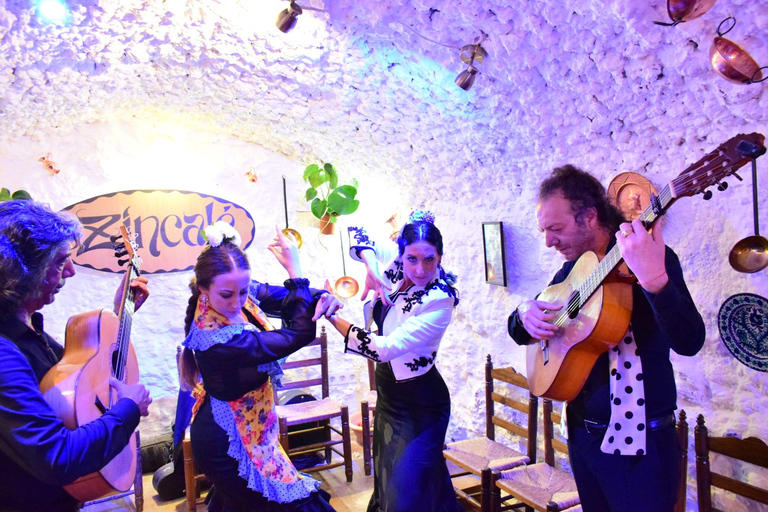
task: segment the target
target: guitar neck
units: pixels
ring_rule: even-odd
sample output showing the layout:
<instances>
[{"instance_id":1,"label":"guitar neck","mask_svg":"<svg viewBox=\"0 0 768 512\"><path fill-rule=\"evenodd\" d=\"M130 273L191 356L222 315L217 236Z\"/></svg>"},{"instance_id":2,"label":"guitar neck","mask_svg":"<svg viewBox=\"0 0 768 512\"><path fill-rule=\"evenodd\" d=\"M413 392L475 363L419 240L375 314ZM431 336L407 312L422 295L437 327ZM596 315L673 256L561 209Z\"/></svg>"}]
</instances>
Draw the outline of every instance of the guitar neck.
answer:
<instances>
[{"instance_id":1,"label":"guitar neck","mask_svg":"<svg viewBox=\"0 0 768 512\"><path fill-rule=\"evenodd\" d=\"M138 275L135 266L131 264L128 268L123 279L123 293L120 310L118 314L119 324L117 339L117 358L114 365L114 375L119 380L124 380L125 376L125 369L129 352L130 334L132 323L132 317L135 311L135 294L130 284Z\"/></svg>"},{"instance_id":2,"label":"guitar neck","mask_svg":"<svg viewBox=\"0 0 768 512\"><path fill-rule=\"evenodd\" d=\"M608 276L623 260L618 245L614 245L611 249L582 284L578 287L579 304L579 308L583 305L602 284ZM661 191L659 195L651 200L651 204L643 211L639 218L647 229L653 226L657 220L661 217L676 199L671 188L668 184Z\"/></svg>"}]
</instances>

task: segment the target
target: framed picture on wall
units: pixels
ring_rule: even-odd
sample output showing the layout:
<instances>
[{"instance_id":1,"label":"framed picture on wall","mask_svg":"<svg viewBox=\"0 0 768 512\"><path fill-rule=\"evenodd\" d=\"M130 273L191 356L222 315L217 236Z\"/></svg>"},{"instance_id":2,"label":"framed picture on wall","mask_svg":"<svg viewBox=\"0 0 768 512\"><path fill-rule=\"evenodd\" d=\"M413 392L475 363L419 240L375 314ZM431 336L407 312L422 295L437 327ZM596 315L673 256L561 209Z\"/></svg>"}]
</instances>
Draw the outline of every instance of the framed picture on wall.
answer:
<instances>
[{"instance_id":1,"label":"framed picture on wall","mask_svg":"<svg viewBox=\"0 0 768 512\"><path fill-rule=\"evenodd\" d=\"M487 283L507 287L505 261L505 255L503 229L502 222L487 222L482 223L485 267L485 277Z\"/></svg>"}]
</instances>

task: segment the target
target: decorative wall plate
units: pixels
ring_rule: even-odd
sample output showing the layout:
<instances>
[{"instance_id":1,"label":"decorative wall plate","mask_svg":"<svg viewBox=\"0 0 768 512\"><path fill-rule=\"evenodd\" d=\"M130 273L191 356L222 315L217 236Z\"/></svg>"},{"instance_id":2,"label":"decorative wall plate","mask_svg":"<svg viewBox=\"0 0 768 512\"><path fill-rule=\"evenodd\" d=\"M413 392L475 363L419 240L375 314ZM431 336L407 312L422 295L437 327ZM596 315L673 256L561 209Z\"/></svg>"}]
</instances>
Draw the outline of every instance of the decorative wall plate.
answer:
<instances>
[{"instance_id":1,"label":"decorative wall plate","mask_svg":"<svg viewBox=\"0 0 768 512\"><path fill-rule=\"evenodd\" d=\"M657 190L649 180L640 174L633 172L624 172L614 177L610 183L608 189L608 196L612 204L618 208L625 217L630 221L638 218L645 209L650 203L650 198L651 194L657 194Z\"/></svg>"},{"instance_id":2,"label":"decorative wall plate","mask_svg":"<svg viewBox=\"0 0 768 512\"><path fill-rule=\"evenodd\" d=\"M722 340L734 357L747 366L756 370L764 372L768 371L768 299L758 295L749 293L740 293L727 298L720 308L718 316L718 327Z\"/></svg>"}]
</instances>

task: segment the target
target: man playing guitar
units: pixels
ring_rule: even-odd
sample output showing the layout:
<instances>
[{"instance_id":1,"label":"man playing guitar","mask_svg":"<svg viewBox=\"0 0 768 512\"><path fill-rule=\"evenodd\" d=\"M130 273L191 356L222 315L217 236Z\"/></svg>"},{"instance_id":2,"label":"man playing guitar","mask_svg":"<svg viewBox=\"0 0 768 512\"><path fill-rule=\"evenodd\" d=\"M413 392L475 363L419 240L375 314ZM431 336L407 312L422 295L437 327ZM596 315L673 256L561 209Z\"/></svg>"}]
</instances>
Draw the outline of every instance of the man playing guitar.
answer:
<instances>
[{"instance_id":1,"label":"man playing guitar","mask_svg":"<svg viewBox=\"0 0 768 512\"><path fill-rule=\"evenodd\" d=\"M44 511L70 512L80 509L79 503L66 492L64 487L80 477L101 469L127 445L142 416L146 416L151 399L148 390L140 383L129 385L112 378L110 383L116 392L118 401L99 418L70 431L41 395L39 381L62 357L64 348L43 331L43 317L38 311L53 301L67 279L76 273L70 256L80 237L80 225L73 216L52 211L45 205L31 201L9 201L0 204L0 369L0 499L0 511ZM148 295L145 278L137 278L130 285L136 297L136 308L142 304Z\"/></svg>"},{"instance_id":2,"label":"man playing guitar","mask_svg":"<svg viewBox=\"0 0 768 512\"><path fill-rule=\"evenodd\" d=\"M544 234L547 247L554 247L567 261L550 282L554 285L566 281L580 257L592 250L600 260L615 244L637 281L632 284L625 282L627 299L626 312L629 328L622 326L619 344L600 355L592 368L586 368L584 386L567 399L568 444L570 460L583 508L587 512L673 511L681 459L675 433L676 389L669 350L691 357L702 348L705 338L705 328L684 281L678 256L663 242L660 228L647 231L639 218L628 224L610 203L603 187L593 176L570 165L558 168L541 185L538 193L537 216L539 228ZM544 301L540 297L522 303L509 318L508 331L516 343L537 348L541 343L544 365L549 361L547 344L562 328L556 320L572 302Z\"/></svg>"}]
</instances>

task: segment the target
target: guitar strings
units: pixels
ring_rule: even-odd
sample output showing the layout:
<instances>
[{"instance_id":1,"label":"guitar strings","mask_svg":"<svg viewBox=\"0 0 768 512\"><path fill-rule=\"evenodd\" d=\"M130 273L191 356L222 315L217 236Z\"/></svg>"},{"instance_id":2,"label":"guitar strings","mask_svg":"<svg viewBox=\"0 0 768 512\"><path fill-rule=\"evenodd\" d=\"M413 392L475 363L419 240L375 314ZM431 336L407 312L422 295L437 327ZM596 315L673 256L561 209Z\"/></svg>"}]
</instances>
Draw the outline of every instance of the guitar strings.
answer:
<instances>
[{"instance_id":1,"label":"guitar strings","mask_svg":"<svg viewBox=\"0 0 768 512\"><path fill-rule=\"evenodd\" d=\"M123 381L125 377L125 372L129 351L129 341L122 338L127 338L126 333L130 332L135 305L135 292L130 287L130 283L134 277L134 268L131 267L126 278L125 286L128 286L128 291L126 295L125 304L123 308L123 314L120 318L120 322L118 330L118 353L116 373L115 375L116 379Z\"/></svg>"},{"instance_id":2,"label":"guitar strings","mask_svg":"<svg viewBox=\"0 0 768 512\"><path fill-rule=\"evenodd\" d=\"M622 259L618 247L614 246L582 284L577 289L579 301L573 300L573 294L569 295L568 307L559 314L554 324L561 327L571 320L573 314L581 308L597 289L607 276ZM676 189L680 187L689 187L701 181L701 173L703 168L709 167L710 169L705 176L718 169L722 171L734 167L739 162L733 162L719 149L713 154L708 154L689 167L662 189L658 196L660 203L666 208L676 197L670 186ZM649 205L642 213L639 218L644 222L655 221L658 217L654 210L653 205ZM707 183L705 187L713 184ZM703 191L698 189L697 193Z\"/></svg>"},{"instance_id":3,"label":"guitar strings","mask_svg":"<svg viewBox=\"0 0 768 512\"><path fill-rule=\"evenodd\" d=\"M608 275L622 259L618 246L614 246L602 260L598 264L583 283L576 290L579 295L579 301L569 300L573 295L569 296L568 307L560 313L554 323L557 327L563 327L567 322L571 320L573 314L581 308L597 289ZM669 185L666 185L658 195L658 199L662 204L667 205L673 198ZM639 217L641 221L646 222L655 220L658 216L654 213L653 205L649 205L642 213Z\"/></svg>"}]
</instances>

